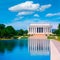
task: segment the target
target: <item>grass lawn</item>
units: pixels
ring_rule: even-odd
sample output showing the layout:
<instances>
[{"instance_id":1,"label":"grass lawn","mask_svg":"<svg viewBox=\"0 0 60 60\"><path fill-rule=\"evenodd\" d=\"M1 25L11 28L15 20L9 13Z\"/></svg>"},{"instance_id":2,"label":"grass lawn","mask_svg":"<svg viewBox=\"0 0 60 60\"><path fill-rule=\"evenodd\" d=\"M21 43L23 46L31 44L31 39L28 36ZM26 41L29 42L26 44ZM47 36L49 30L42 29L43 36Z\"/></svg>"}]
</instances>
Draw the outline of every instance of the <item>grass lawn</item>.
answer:
<instances>
[{"instance_id":1,"label":"grass lawn","mask_svg":"<svg viewBox=\"0 0 60 60\"><path fill-rule=\"evenodd\" d=\"M28 36L22 36L21 39L25 39L29 37Z\"/></svg>"},{"instance_id":2,"label":"grass lawn","mask_svg":"<svg viewBox=\"0 0 60 60\"><path fill-rule=\"evenodd\" d=\"M53 39L59 41L60 41L60 36L52 36L54 35L46 37L49 39Z\"/></svg>"},{"instance_id":3,"label":"grass lawn","mask_svg":"<svg viewBox=\"0 0 60 60\"><path fill-rule=\"evenodd\" d=\"M46 38L51 39L55 39L55 36L49 36Z\"/></svg>"},{"instance_id":4,"label":"grass lawn","mask_svg":"<svg viewBox=\"0 0 60 60\"><path fill-rule=\"evenodd\" d=\"M59 37L58 35L57 40L60 41L60 36Z\"/></svg>"}]
</instances>

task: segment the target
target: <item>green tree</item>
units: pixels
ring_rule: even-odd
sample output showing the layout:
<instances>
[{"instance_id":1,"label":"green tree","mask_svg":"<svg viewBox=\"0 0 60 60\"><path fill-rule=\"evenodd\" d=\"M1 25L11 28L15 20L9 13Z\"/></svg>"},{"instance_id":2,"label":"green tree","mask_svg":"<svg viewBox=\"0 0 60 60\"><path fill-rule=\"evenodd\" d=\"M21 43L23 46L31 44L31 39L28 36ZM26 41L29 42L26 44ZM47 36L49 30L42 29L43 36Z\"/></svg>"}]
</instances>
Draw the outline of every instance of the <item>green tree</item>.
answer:
<instances>
[{"instance_id":1,"label":"green tree","mask_svg":"<svg viewBox=\"0 0 60 60\"><path fill-rule=\"evenodd\" d=\"M6 37L11 37L15 35L16 35L16 31L15 30L12 26L7 26L5 29L5 33L6 31L5 36Z\"/></svg>"},{"instance_id":2,"label":"green tree","mask_svg":"<svg viewBox=\"0 0 60 60\"><path fill-rule=\"evenodd\" d=\"M60 31L60 25L59 23L58 28Z\"/></svg>"},{"instance_id":3,"label":"green tree","mask_svg":"<svg viewBox=\"0 0 60 60\"><path fill-rule=\"evenodd\" d=\"M6 26L4 24L0 24L0 38L10 38L16 35L17 35L17 31L11 26L4 27Z\"/></svg>"},{"instance_id":4,"label":"green tree","mask_svg":"<svg viewBox=\"0 0 60 60\"><path fill-rule=\"evenodd\" d=\"M60 36L60 23L58 26L58 30L57 28L53 33L57 35L58 36Z\"/></svg>"},{"instance_id":5,"label":"green tree","mask_svg":"<svg viewBox=\"0 0 60 60\"><path fill-rule=\"evenodd\" d=\"M4 34L5 25L4 24L0 24L0 38L2 38Z\"/></svg>"},{"instance_id":6,"label":"green tree","mask_svg":"<svg viewBox=\"0 0 60 60\"><path fill-rule=\"evenodd\" d=\"M5 25L4 24L0 24L0 30L4 29L5 27Z\"/></svg>"},{"instance_id":7,"label":"green tree","mask_svg":"<svg viewBox=\"0 0 60 60\"><path fill-rule=\"evenodd\" d=\"M28 34L28 30L25 30L24 33L26 36Z\"/></svg>"},{"instance_id":8,"label":"green tree","mask_svg":"<svg viewBox=\"0 0 60 60\"><path fill-rule=\"evenodd\" d=\"M18 31L18 35L22 35L20 36L24 35L24 31L25 30L21 29Z\"/></svg>"},{"instance_id":9,"label":"green tree","mask_svg":"<svg viewBox=\"0 0 60 60\"><path fill-rule=\"evenodd\" d=\"M5 36L5 32L6 34L5 29L2 30L0 30L0 38L6 37Z\"/></svg>"}]
</instances>

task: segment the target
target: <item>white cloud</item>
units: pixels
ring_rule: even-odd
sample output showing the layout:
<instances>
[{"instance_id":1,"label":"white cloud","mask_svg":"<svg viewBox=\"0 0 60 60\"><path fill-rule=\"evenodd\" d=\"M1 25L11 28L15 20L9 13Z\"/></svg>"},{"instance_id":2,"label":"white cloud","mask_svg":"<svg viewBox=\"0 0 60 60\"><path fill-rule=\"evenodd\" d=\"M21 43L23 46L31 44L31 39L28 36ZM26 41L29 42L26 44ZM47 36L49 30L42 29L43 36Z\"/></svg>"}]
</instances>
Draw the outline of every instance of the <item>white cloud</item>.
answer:
<instances>
[{"instance_id":1,"label":"white cloud","mask_svg":"<svg viewBox=\"0 0 60 60\"><path fill-rule=\"evenodd\" d=\"M19 17L17 17L12 20L16 21L19 20L25 17L21 16Z\"/></svg>"},{"instance_id":2,"label":"white cloud","mask_svg":"<svg viewBox=\"0 0 60 60\"><path fill-rule=\"evenodd\" d=\"M20 12L16 15L18 16L22 15L26 15L33 14L35 12L27 11L29 12L25 11L27 12L24 11L22 12Z\"/></svg>"},{"instance_id":3,"label":"white cloud","mask_svg":"<svg viewBox=\"0 0 60 60\"><path fill-rule=\"evenodd\" d=\"M34 11L38 9L40 5L38 4L34 4L33 1L28 1L21 3L17 5L13 6L8 9L11 11L20 11L27 10Z\"/></svg>"},{"instance_id":4,"label":"white cloud","mask_svg":"<svg viewBox=\"0 0 60 60\"><path fill-rule=\"evenodd\" d=\"M15 16L20 16L24 15L22 16L29 15L30 15L37 12L38 11L39 12L47 10L46 9L51 7L51 4L43 5L41 7L39 3L35 3L32 1L27 1L16 5L9 8L7 9L13 12L17 12L19 13ZM33 15L36 17L39 17L39 15L37 14ZM20 18L15 18L15 20L18 20Z\"/></svg>"},{"instance_id":5,"label":"white cloud","mask_svg":"<svg viewBox=\"0 0 60 60\"><path fill-rule=\"evenodd\" d=\"M41 17L37 14L33 15L36 17Z\"/></svg>"},{"instance_id":6,"label":"white cloud","mask_svg":"<svg viewBox=\"0 0 60 60\"><path fill-rule=\"evenodd\" d=\"M46 17L58 16L60 16L60 12L56 13L50 13L46 14Z\"/></svg>"},{"instance_id":7,"label":"white cloud","mask_svg":"<svg viewBox=\"0 0 60 60\"><path fill-rule=\"evenodd\" d=\"M48 5L43 5L40 7L40 11L43 11L51 7L51 4L46 4Z\"/></svg>"},{"instance_id":8,"label":"white cloud","mask_svg":"<svg viewBox=\"0 0 60 60\"><path fill-rule=\"evenodd\" d=\"M51 4L44 5L40 6L41 5L37 3L33 3L33 1L27 1L16 5L9 8L9 10L14 12L27 11L45 11L46 9L51 7Z\"/></svg>"}]
</instances>

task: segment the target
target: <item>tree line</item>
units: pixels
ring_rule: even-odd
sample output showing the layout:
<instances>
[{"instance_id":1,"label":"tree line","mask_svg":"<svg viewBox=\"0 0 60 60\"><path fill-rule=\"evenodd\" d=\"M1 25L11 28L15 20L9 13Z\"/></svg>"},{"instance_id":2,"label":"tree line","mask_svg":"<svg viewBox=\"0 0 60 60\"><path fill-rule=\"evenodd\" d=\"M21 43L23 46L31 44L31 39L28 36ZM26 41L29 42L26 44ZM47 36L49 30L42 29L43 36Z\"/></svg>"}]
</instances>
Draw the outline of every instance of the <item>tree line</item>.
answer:
<instances>
[{"instance_id":1,"label":"tree line","mask_svg":"<svg viewBox=\"0 0 60 60\"><path fill-rule=\"evenodd\" d=\"M60 25L59 23L58 28L52 33L58 36L60 36Z\"/></svg>"},{"instance_id":2,"label":"tree line","mask_svg":"<svg viewBox=\"0 0 60 60\"><path fill-rule=\"evenodd\" d=\"M7 26L7 28L4 24L0 24L0 38L10 38L16 36L21 36L29 34L28 33L28 31L27 30L19 29L21 30L16 30L11 26Z\"/></svg>"}]
</instances>

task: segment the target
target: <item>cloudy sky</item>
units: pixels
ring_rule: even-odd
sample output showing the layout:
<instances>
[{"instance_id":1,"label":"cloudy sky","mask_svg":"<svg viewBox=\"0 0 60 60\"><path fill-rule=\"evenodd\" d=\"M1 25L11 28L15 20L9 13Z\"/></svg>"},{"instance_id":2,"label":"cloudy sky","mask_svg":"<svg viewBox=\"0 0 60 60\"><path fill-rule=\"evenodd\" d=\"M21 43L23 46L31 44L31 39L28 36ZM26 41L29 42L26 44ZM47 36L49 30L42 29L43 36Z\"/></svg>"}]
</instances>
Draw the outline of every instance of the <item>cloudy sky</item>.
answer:
<instances>
[{"instance_id":1,"label":"cloudy sky","mask_svg":"<svg viewBox=\"0 0 60 60\"><path fill-rule=\"evenodd\" d=\"M49 23L54 26L53 27L53 28L57 28L57 26L60 22L60 0L1 0L0 3L0 24L11 25L16 29L22 29L20 28L25 29L27 29L30 24L33 23Z\"/></svg>"}]
</instances>

